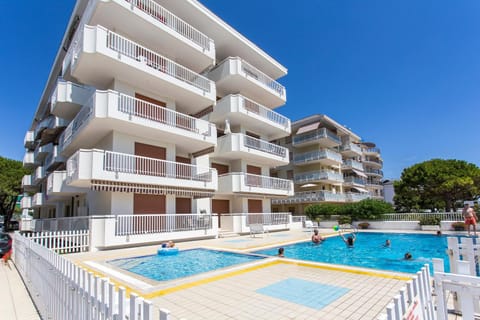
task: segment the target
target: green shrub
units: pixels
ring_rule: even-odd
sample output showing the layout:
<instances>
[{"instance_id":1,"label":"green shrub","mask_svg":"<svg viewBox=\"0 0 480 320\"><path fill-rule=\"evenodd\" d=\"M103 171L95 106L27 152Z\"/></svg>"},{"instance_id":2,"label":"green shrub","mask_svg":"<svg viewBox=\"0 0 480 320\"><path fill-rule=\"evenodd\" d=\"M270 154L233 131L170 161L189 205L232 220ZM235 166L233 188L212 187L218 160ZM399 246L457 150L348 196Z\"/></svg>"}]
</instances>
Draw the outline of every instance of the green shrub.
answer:
<instances>
[{"instance_id":1,"label":"green shrub","mask_svg":"<svg viewBox=\"0 0 480 320\"><path fill-rule=\"evenodd\" d=\"M351 224L352 220L353 219L349 216L345 215L341 215L339 216L337 221L339 225L346 224Z\"/></svg>"},{"instance_id":2,"label":"green shrub","mask_svg":"<svg viewBox=\"0 0 480 320\"><path fill-rule=\"evenodd\" d=\"M463 222L456 222L452 223L452 228L456 231L464 231L465 229L465 223Z\"/></svg>"},{"instance_id":3,"label":"green shrub","mask_svg":"<svg viewBox=\"0 0 480 320\"><path fill-rule=\"evenodd\" d=\"M422 225L440 225L440 223L441 219L439 217L431 216L424 216L419 220L419 224Z\"/></svg>"},{"instance_id":4,"label":"green shrub","mask_svg":"<svg viewBox=\"0 0 480 320\"><path fill-rule=\"evenodd\" d=\"M337 214L337 211L339 207L338 205L326 203L321 203L323 204L316 204L310 205L305 208L305 214L313 221L321 219L328 219L333 215Z\"/></svg>"}]
</instances>

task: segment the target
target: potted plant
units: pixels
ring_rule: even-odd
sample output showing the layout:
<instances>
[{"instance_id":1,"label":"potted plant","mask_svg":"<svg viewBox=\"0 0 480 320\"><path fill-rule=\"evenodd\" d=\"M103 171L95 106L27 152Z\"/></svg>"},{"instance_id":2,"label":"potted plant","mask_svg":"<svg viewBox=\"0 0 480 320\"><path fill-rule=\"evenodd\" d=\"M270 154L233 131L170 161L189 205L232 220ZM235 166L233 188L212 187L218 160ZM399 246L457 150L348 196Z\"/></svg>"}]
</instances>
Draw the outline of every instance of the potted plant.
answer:
<instances>
[{"instance_id":1,"label":"potted plant","mask_svg":"<svg viewBox=\"0 0 480 320\"><path fill-rule=\"evenodd\" d=\"M425 216L421 218L420 217L419 223L421 227L421 230L434 231L440 230L440 223L441 219L439 217L429 216Z\"/></svg>"},{"instance_id":2,"label":"potted plant","mask_svg":"<svg viewBox=\"0 0 480 320\"><path fill-rule=\"evenodd\" d=\"M370 225L368 222L360 222L362 223L358 223L358 227L361 229L368 229Z\"/></svg>"},{"instance_id":3,"label":"potted plant","mask_svg":"<svg viewBox=\"0 0 480 320\"><path fill-rule=\"evenodd\" d=\"M455 222L451 225L454 230L457 231L464 231L465 229L465 224L466 223L458 221L460 222Z\"/></svg>"}]
</instances>

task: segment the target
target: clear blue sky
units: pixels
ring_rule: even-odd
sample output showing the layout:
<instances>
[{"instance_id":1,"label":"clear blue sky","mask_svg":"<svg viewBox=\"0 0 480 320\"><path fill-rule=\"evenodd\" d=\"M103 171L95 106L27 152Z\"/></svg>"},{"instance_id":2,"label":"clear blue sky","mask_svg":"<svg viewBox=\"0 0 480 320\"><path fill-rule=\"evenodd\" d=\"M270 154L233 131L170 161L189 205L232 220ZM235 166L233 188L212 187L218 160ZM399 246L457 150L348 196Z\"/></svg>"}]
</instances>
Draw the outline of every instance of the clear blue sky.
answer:
<instances>
[{"instance_id":1,"label":"clear blue sky","mask_svg":"<svg viewBox=\"0 0 480 320\"><path fill-rule=\"evenodd\" d=\"M459 159L480 165L480 18L480 0L453 1L449 0L300 0L293 3L286 0L247 0L237 1L215 0L201 0L207 7L288 68L289 74L278 81L286 86L288 103L276 110L294 120L316 113L325 114L350 128L365 140L375 142L383 154L385 178L398 178L404 168L416 163L434 158ZM41 1L0 1L3 5L0 14L0 24L2 47L0 54L0 107L3 112L0 128L0 156L21 160L24 154L23 140L41 95L75 1L71 0L53 0L46 5Z\"/></svg>"}]
</instances>

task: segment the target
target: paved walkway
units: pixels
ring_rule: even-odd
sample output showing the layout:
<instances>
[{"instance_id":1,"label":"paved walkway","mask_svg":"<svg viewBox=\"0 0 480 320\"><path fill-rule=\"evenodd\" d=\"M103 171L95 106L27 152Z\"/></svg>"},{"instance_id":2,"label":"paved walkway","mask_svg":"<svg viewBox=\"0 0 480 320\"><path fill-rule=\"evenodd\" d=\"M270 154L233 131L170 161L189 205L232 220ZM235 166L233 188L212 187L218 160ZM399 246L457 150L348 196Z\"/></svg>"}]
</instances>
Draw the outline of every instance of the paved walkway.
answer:
<instances>
[{"instance_id":1,"label":"paved walkway","mask_svg":"<svg viewBox=\"0 0 480 320\"><path fill-rule=\"evenodd\" d=\"M0 261L0 318L7 320L32 320L41 319L35 307L23 282L12 261L8 261L8 264L4 264L2 259Z\"/></svg>"}]
</instances>

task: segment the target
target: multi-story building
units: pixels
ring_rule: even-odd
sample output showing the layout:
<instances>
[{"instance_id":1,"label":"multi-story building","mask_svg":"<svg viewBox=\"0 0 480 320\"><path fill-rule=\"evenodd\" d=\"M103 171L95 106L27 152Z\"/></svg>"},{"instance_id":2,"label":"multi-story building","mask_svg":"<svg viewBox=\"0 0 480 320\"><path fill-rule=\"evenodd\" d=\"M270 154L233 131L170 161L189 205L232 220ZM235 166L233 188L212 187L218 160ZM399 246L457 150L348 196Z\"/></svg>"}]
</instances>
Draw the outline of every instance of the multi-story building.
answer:
<instances>
[{"instance_id":1,"label":"multi-story building","mask_svg":"<svg viewBox=\"0 0 480 320\"><path fill-rule=\"evenodd\" d=\"M293 184L288 180L269 177L270 167L288 164L288 150L267 141L289 135L291 130L290 120L271 110L286 103L286 89L275 80L288 72L283 66L195 0L78 0L75 7L30 128L25 137L24 166L32 169L32 174L24 177L23 185L26 195L22 201L22 208L33 211L34 218L47 218L95 215L151 214L258 212L269 212L271 197L293 195Z\"/></svg>"},{"instance_id":2,"label":"multi-story building","mask_svg":"<svg viewBox=\"0 0 480 320\"><path fill-rule=\"evenodd\" d=\"M277 140L279 144L288 147L292 155L289 165L273 169L271 174L281 178L293 179L295 192L294 196L278 199L274 199L272 207L274 211L288 211L294 213L303 213L306 206L311 204L324 202L337 203L354 202L373 197L379 197L382 192L381 184L377 184L381 179L382 161L380 157L380 151L371 144L362 142L360 137L349 129L325 115L313 115L292 123L292 136Z\"/></svg>"}]
</instances>

